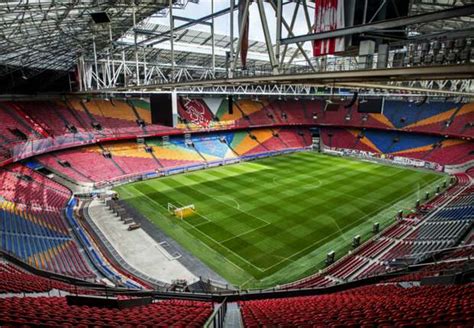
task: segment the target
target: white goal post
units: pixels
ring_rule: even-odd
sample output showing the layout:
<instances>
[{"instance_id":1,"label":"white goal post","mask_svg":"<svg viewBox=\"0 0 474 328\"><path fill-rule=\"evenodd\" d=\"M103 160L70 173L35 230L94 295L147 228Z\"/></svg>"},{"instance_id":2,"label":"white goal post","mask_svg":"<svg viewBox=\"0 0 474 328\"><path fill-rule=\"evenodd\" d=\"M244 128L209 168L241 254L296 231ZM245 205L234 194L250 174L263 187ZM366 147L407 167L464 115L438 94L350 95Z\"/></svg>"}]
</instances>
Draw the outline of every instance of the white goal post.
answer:
<instances>
[{"instance_id":1,"label":"white goal post","mask_svg":"<svg viewBox=\"0 0 474 328\"><path fill-rule=\"evenodd\" d=\"M169 213L181 219L182 219L194 213L195 209L195 208L194 204L183 206L178 207L171 203L170 204L169 202L167 207Z\"/></svg>"}]
</instances>

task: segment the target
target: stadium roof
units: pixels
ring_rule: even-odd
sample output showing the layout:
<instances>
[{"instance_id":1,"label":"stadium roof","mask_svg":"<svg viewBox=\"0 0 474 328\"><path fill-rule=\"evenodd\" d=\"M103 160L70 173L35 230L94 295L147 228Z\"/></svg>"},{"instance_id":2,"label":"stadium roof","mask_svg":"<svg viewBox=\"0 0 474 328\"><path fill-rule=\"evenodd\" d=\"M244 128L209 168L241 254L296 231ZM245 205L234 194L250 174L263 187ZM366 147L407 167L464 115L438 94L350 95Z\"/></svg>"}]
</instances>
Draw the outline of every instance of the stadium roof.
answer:
<instances>
[{"instance_id":1,"label":"stadium roof","mask_svg":"<svg viewBox=\"0 0 474 328\"><path fill-rule=\"evenodd\" d=\"M201 67L210 67L211 61L212 33L193 29L184 29L174 32L174 41L175 61L177 66L181 65ZM250 39L249 44L248 56L249 66L256 65L262 65L269 62L266 44L262 41L258 41ZM151 47L146 47L147 59L165 59L164 62L170 62L171 58L170 43L168 38L161 39ZM216 62L216 67L225 68L226 62L226 53L229 49L230 39L229 35L218 34L214 33L214 39ZM165 33L169 31L169 26L147 22L140 25L139 29L153 32L157 34L161 33ZM129 30L120 41L115 43L124 46L133 46L133 31ZM295 46L288 47L287 58L291 58L295 54L295 62L305 59ZM139 35L138 41L144 41L145 46L147 44L145 35ZM133 48L128 47L128 52L131 58L133 55ZM234 43L237 43L238 37L234 37Z\"/></svg>"},{"instance_id":2,"label":"stadium roof","mask_svg":"<svg viewBox=\"0 0 474 328\"><path fill-rule=\"evenodd\" d=\"M131 1L81 0L72 1L58 0L21 0L17 1L0 1L0 66L16 66L40 69L49 69L62 70L72 68L80 54L92 51L92 38L95 38L97 48L101 49L109 43L111 38L115 40L124 34L132 25L132 16L134 9L138 21L151 15L164 7L168 2L167 0L135 1L136 5ZM106 13L111 23L107 24L95 24L91 14L95 13Z\"/></svg>"},{"instance_id":3,"label":"stadium roof","mask_svg":"<svg viewBox=\"0 0 474 328\"><path fill-rule=\"evenodd\" d=\"M166 69L172 65L172 57L170 37L173 33L174 67L194 70L194 78L212 66L212 44L214 39L215 72L225 72L228 62L226 58L231 40L229 34L229 0L214 0L214 14L210 15L211 0L173 0L175 9L184 9L173 11L174 31L170 32L169 0L24 0L0 1L0 78L5 77L11 72L22 73L24 68L28 68L32 76L44 70L64 71L73 68L83 54L89 65L95 61L94 51L102 63L109 61L127 61L128 66L142 60L144 67L143 72L147 72L146 65L164 68L163 74L167 75ZM385 42L403 46L413 41L419 42L433 38L472 38L474 30L474 17L469 14L445 19L441 18L431 22L407 24L408 38L390 39L392 32L387 29L385 34L377 36L390 41ZM263 36L261 20L257 6L253 5L248 8L251 28L248 53L247 68L269 66L269 51ZM314 20L314 0L302 2L307 14L302 10L292 10L297 6L294 1L283 0L284 10L281 17L289 23L296 17L292 32L296 37L305 36ZM409 15L442 11L449 8L470 5L473 0L410 0ZM295 43L288 42L283 61L296 66L312 66L316 59L311 56L311 42L306 40L299 43L304 55ZM275 12L270 2L263 2L266 13L272 48L275 44ZM92 16L95 12L105 14L110 24L95 23ZM237 10L234 14L234 43L238 45ZM381 8L392 1L381 0L375 8ZM133 77L135 70L126 68L128 78ZM282 28L282 41L289 36L287 30ZM212 33L210 16L214 16L214 24ZM367 18L367 22L371 22L377 14ZM136 24L134 29L134 11ZM135 48L135 37L138 43Z\"/></svg>"}]
</instances>

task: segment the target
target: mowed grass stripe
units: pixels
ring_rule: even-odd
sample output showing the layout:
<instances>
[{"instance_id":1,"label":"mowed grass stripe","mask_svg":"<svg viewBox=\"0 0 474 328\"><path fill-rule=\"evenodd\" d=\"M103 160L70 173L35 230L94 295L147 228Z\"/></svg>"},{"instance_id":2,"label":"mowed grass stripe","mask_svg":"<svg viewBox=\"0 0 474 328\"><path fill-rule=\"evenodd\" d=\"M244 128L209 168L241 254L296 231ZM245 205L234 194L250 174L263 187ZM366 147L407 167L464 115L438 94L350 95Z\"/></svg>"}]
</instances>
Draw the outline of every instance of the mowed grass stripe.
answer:
<instances>
[{"instance_id":1,"label":"mowed grass stripe","mask_svg":"<svg viewBox=\"0 0 474 328\"><path fill-rule=\"evenodd\" d=\"M118 188L118 190L138 187L136 193L142 193L165 209L168 202L175 204L195 204L198 214L182 222L168 215L167 211L160 210L167 222L154 221L171 236L180 235L175 229L184 229L232 263L227 265L239 266L256 280L266 279L285 267L331 241L342 237L342 243L350 242L350 237L344 233L365 224L381 211L400 200L410 196L416 200L417 187L422 189L441 178L438 174L315 154L306 152L221 167L136 183ZM222 261L215 263L208 255L188 247L190 251L202 259L216 271L231 272L228 268L222 268ZM243 274L223 276L233 283L242 283ZM140 209L139 202L129 197L132 204ZM295 276L305 269L303 264L300 272L294 272Z\"/></svg>"},{"instance_id":2,"label":"mowed grass stripe","mask_svg":"<svg viewBox=\"0 0 474 328\"><path fill-rule=\"evenodd\" d=\"M185 221L184 219L179 221L182 222L187 225L199 232L200 232L203 237L210 240L215 244L222 245L221 243L215 240L211 237L207 235L191 224L186 220ZM162 209L167 211L167 208L165 207L161 204L157 202L152 198L150 197L148 193L143 193L143 188L144 187L140 188L135 187L136 190L140 192L147 198L152 202L162 208ZM237 256L241 260L252 266L260 271L262 271L262 270L246 260L246 259L242 258L237 254L232 251L232 250L225 247L224 247L226 250L232 253ZM184 205L179 203L178 203L178 205ZM154 192L151 193L154 194Z\"/></svg>"}]
</instances>

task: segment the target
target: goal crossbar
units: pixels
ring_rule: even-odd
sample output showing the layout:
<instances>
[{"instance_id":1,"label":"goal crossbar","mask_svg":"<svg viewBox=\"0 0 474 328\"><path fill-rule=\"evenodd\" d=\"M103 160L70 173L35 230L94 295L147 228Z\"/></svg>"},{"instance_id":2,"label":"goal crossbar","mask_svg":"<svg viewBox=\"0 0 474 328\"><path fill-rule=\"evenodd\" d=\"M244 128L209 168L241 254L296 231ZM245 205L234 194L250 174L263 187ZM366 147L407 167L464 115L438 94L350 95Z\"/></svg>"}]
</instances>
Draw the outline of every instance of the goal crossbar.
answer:
<instances>
[{"instance_id":1,"label":"goal crossbar","mask_svg":"<svg viewBox=\"0 0 474 328\"><path fill-rule=\"evenodd\" d=\"M179 207L171 203L168 203L168 212L173 215L182 219L193 214L195 210L195 208L194 204L187 205L185 206L181 206Z\"/></svg>"}]
</instances>

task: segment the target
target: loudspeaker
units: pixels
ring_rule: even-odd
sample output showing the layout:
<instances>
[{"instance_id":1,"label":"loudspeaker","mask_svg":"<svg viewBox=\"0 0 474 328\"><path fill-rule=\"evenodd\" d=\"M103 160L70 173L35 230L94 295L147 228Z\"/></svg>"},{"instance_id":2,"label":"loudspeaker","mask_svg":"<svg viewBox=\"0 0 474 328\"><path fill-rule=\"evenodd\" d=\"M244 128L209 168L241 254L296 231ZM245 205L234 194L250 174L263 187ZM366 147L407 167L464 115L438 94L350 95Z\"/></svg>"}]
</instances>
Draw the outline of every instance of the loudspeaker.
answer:
<instances>
[{"instance_id":1,"label":"loudspeaker","mask_svg":"<svg viewBox=\"0 0 474 328\"><path fill-rule=\"evenodd\" d=\"M94 13L90 13L90 15L95 24L99 24L110 23L110 18L106 12L92 12Z\"/></svg>"}]
</instances>

